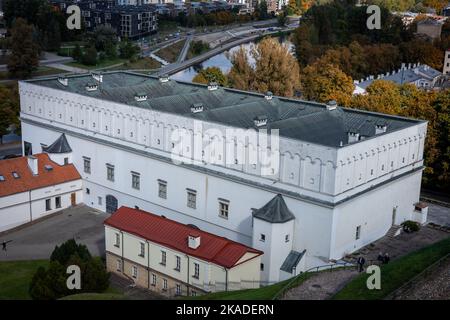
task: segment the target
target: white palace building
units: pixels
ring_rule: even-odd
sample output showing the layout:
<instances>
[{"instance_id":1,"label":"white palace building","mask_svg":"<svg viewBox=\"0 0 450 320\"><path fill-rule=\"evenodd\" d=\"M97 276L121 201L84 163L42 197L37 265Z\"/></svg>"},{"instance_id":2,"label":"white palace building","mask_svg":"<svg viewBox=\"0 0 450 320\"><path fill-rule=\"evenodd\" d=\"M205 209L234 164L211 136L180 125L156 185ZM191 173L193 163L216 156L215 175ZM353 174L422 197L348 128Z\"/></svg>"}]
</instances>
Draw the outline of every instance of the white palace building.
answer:
<instances>
[{"instance_id":1,"label":"white palace building","mask_svg":"<svg viewBox=\"0 0 450 320\"><path fill-rule=\"evenodd\" d=\"M414 207L419 200L427 122L344 108L332 103L322 104L234 90L211 84L207 86L176 81L164 76L159 78L130 72L111 72L107 73L20 81L21 115L24 154L41 153L64 133L72 151L71 160L82 176L85 204L111 213L121 206L136 207L241 243L265 252L261 259L261 280L271 282L282 280L314 266L328 264L380 238L406 220L425 222L426 212ZM240 134L228 135L243 129Z\"/></svg>"}]
</instances>

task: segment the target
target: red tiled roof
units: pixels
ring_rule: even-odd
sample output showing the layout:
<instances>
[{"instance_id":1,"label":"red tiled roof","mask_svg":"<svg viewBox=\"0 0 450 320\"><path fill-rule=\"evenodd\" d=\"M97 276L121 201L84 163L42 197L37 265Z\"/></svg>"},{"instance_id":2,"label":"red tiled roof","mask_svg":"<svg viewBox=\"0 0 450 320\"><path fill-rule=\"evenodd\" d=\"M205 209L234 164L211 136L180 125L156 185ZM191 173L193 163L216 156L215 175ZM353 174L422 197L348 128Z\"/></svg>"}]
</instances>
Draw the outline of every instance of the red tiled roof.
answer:
<instances>
[{"instance_id":1,"label":"red tiled roof","mask_svg":"<svg viewBox=\"0 0 450 320\"><path fill-rule=\"evenodd\" d=\"M28 191L45 187L55 185L74 180L82 179L80 175L73 164L70 164L62 166L52 161L47 154L32 155L38 159L38 175L33 175L31 170L28 165L27 156L0 161L0 175L4 176L4 181L0 181L0 197ZM43 167L46 165L51 165L53 170L48 171ZM16 172L19 174L19 178L14 178L11 172Z\"/></svg>"},{"instance_id":2,"label":"red tiled roof","mask_svg":"<svg viewBox=\"0 0 450 320\"><path fill-rule=\"evenodd\" d=\"M245 253L256 253L255 257L263 254L263 252L225 238L201 230L195 229L189 226L145 211L122 206L112 216L105 220L104 224L132 234L175 250L206 261L228 268L235 266ZM192 249L188 247L188 236L194 233L200 236L200 246L196 249Z\"/></svg>"}]
</instances>

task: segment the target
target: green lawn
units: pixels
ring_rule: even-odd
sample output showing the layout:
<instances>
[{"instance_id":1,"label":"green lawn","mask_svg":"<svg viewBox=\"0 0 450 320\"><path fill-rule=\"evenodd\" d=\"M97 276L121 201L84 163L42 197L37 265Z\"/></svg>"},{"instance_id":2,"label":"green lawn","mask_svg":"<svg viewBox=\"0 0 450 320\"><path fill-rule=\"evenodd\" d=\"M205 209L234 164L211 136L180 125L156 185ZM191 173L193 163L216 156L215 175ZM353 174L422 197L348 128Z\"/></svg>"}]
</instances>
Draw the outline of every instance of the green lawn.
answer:
<instances>
[{"instance_id":1,"label":"green lawn","mask_svg":"<svg viewBox=\"0 0 450 320\"><path fill-rule=\"evenodd\" d=\"M180 40L180 41L161 49L156 52L155 54L165 60L171 63L175 62L178 58L185 43L185 40Z\"/></svg>"},{"instance_id":2,"label":"green lawn","mask_svg":"<svg viewBox=\"0 0 450 320\"><path fill-rule=\"evenodd\" d=\"M5 299L11 299L18 300L31 299L28 293L29 284L35 272L40 266L47 267L48 263L48 260L31 260L29 261L14 261L0 262L0 300Z\"/></svg>"},{"instance_id":3,"label":"green lawn","mask_svg":"<svg viewBox=\"0 0 450 320\"><path fill-rule=\"evenodd\" d=\"M46 66L39 66L36 71L34 71L31 75L31 77L34 77L51 75L63 73L67 73L67 71L61 70L59 69ZM0 80L4 80L9 79L9 76L8 71L0 71Z\"/></svg>"},{"instance_id":4,"label":"green lawn","mask_svg":"<svg viewBox=\"0 0 450 320\"><path fill-rule=\"evenodd\" d=\"M114 59L106 59L99 62L94 66L86 65L83 64L78 62L72 62L66 63L66 65L79 68L91 70L94 69L104 68L118 64L123 63L124 63L128 60L125 59L118 58Z\"/></svg>"},{"instance_id":5,"label":"green lawn","mask_svg":"<svg viewBox=\"0 0 450 320\"><path fill-rule=\"evenodd\" d=\"M292 283L284 289L288 289L297 286L310 277L315 273L304 273L297 276L294 280L289 279L275 284L263 287L256 289L250 289L234 291L219 292L210 294L203 295L195 297L188 297L185 299L204 300L270 300L274 298L284 287L288 285L291 280L292 280Z\"/></svg>"},{"instance_id":6,"label":"green lawn","mask_svg":"<svg viewBox=\"0 0 450 320\"><path fill-rule=\"evenodd\" d=\"M358 299L367 300L383 299L398 288L438 260L450 253L450 237L448 238L429 246L392 261L389 264L381 266L381 290L369 290L366 286L366 281L369 275L365 273L363 273L352 281L332 298L339 299L354 300Z\"/></svg>"},{"instance_id":7,"label":"green lawn","mask_svg":"<svg viewBox=\"0 0 450 320\"><path fill-rule=\"evenodd\" d=\"M157 69L161 67L160 63L154 59L150 57L145 57L137 60L133 62L127 62L122 65L123 66L114 67L108 70L125 70L131 69L129 70L137 69L141 70L146 69L150 70Z\"/></svg>"}]
</instances>

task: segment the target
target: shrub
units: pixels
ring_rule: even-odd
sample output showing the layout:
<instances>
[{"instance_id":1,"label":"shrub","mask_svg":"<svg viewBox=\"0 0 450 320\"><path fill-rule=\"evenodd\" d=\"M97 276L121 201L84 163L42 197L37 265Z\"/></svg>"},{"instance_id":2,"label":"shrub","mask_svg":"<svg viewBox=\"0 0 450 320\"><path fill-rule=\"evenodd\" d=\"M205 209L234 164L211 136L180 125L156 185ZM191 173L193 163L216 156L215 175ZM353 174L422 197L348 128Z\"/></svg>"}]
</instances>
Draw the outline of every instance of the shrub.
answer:
<instances>
[{"instance_id":1,"label":"shrub","mask_svg":"<svg viewBox=\"0 0 450 320\"><path fill-rule=\"evenodd\" d=\"M416 222L408 220L402 223L403 229L404 231L409 232L415 232L420 230L420 224Z\"/></svg>"}]
</instances>

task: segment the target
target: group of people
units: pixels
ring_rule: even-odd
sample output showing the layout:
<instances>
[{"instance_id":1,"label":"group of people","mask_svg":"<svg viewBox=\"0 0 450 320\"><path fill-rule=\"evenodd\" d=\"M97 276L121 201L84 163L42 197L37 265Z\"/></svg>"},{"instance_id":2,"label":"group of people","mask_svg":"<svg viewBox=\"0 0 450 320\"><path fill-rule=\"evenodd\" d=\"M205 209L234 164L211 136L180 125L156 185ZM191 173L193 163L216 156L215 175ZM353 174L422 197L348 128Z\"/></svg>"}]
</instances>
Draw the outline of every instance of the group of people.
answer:
<instances>
[{"instance_id":1,"label":"group of people","mask_svg":"<svg viewBox=\"0 0 450 320\"><path fill-rule=\"evenodd\" d=\"M389 263L390 259L390 257L388 253L387 252L383 254L384 253L380 252L377 258L377 259L380 263L385 264ZM358 272L363 272L364 270L364 266L366 262L365 258L363 256L359 256L357 260Z\"/></svg>"}]
</instances>

